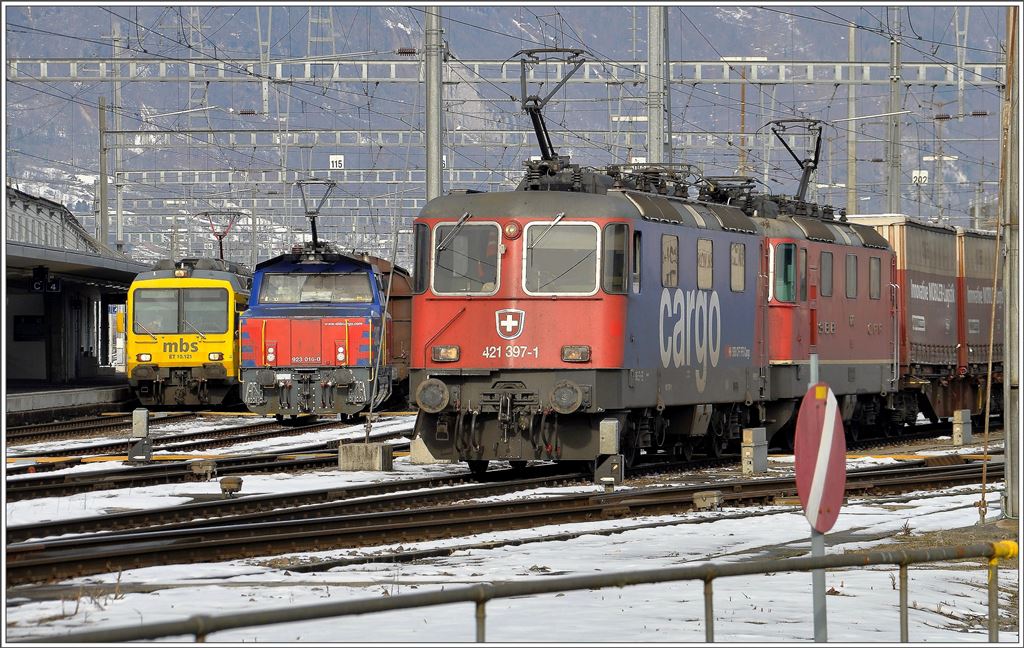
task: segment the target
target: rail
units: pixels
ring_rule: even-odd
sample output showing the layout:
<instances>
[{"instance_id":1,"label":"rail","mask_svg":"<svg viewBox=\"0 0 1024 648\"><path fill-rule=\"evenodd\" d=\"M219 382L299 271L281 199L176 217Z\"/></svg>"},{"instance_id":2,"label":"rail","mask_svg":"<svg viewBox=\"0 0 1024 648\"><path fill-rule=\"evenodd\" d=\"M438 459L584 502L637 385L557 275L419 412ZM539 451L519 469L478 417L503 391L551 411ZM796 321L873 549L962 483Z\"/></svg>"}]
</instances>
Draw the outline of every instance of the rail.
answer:
<instances>
[{"instance_id":1,"label":"rail","mask_svg":"<svg viewBox=\"0 0 1024 648\"><path fill-rule=\"evenodd\" d=\"M704 580L705 636L707 642L714 642L713 583L716 578L794 571L891 564L900 566L900 641L908 643L907 567L911 564L970 558L988 558L988 641L998 642L998 560L1016 558L1018 551L1017 542L1005 540L998 542L903 551L886 551L722 564L709 563L703 565L557 578L496 584L481 584L439 591L320 604L297 608L283 608L214 616L196 615L184 620L30 638L23 640L29 642L123 642L193 634L198 642L203 642L210 633L230 629L466 602L475 604L476 642L486 642L486 603L495 599L572 591L689 580Z\"/></svg>"}]
</instances>

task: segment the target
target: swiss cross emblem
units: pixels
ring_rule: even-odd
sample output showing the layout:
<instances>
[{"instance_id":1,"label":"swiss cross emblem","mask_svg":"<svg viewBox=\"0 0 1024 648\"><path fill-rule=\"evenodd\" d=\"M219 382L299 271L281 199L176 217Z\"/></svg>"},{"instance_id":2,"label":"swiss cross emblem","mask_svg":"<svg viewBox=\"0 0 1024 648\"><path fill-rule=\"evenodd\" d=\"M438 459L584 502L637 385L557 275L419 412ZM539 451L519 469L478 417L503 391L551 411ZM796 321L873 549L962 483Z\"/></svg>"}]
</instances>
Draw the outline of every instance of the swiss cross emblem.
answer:
<instances>
[{"instance_id":1,"label":"swiss cross emblem","mask_svg":"<svg viewBox=\"0 0 1024 648\"><path fill-rule=\"evenodd\" d=\"M498 333L501 338L510 340L516 338L522 333L525 319L525 312L518 309L502 309L495 312L496 322L496 328Z\"/></svg>"}]
</instances>

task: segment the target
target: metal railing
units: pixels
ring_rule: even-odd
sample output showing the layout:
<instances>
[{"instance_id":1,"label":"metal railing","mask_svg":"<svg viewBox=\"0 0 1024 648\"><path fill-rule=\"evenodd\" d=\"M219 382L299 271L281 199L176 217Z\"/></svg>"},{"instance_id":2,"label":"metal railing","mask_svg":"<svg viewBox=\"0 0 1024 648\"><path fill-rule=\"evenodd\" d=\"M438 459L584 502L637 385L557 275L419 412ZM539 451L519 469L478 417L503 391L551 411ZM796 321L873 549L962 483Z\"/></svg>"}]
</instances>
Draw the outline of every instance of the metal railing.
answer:
<instances>
[{"instance_id":1,"label":"metal railing","mask_svg":"<svg viewBox=\"0 0 1024 648\"><path fill-rule=\"evenodd\" d=\"M911 564L971 558L988 558L988 640L998 642L998 560L1016 558L1018 550L1017 542L1005 540L999 542L903 551L885 551L722 564L709 563L701 565L582 576L575 576L497 584L481 584L439 591L321 604L297 608L283 608L214 616L198 615L183 620L23 639L28 642L123 642L193 634L198 642L204 641L210 633L230 629L466 602L475 603L476 642L485 642L486 603L495 599L573 591L701 579L704 583L705 637L707 642L714 641L713 581L717 578L781 572L891 564L899 566L900 641L908 642L907 566Z\"/></svg>"}]
</instances>

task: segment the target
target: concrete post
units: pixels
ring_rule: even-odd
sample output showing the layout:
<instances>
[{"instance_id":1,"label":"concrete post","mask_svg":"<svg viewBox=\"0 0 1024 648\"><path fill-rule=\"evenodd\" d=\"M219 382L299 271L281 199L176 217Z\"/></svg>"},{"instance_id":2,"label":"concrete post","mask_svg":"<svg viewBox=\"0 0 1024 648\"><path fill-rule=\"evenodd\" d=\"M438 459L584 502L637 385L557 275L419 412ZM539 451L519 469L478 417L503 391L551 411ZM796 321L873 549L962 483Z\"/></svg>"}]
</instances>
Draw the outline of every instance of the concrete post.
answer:
<instances>
[{"instance_id":1,"label":"concrete post","mask_svg":"<svg viewBox=\"0 0 1024 648\"><path fill-rule=\"evenodd\" d=\"M442 121L443 111L441 91L443 52L441 22L441 8L437 6L427 6L426 11L425 44L426 108L426 199L430 200L443 194L442 178Z\"/></svg>"},{"instance_id":2,"label":"concrete post","mask_svg":"<svg viewBox=\"0 0 1024 648\"><path fill-rule=\"evenodd\" d=\"M743 475L762 474L767 473L767 451L766 428L761 427L743 429L743 439L741 449L741 462Z\"/></svg>"},{"instance_id":3,"label":"concrete post","mask_svg":"<svg viewBox=\"0 0 1024 648\"><path fill-rule=\"evenodd\" d=\"M446 464L453 463L448 459L438 459L432 455L421 437L416 437L411 441L410 448L409 463L414 465L429 464Z\"/></svg>"},{"instance_id":4,"label":"concrete post","mask_svg":"<svg viewBox=\"0 0 1024 648\"><path fill-rule=\"evenodd\" d=\"M953 411L953 430L952 437L954 445L960 447L966 444L972 443L972 433L971 410L967 409Z\"/></svg>"},{"instance_id":5,"label":"concrete post","mask_svg":"<svg viewBox=\"0 0 1024 648\"><path fill-rule=\"evenodd\" d=\"M393 459L392 450L390 444L374 443L347 443L339 445L339 468L344 471L391 471L393 467Z\"/></svg>"},{"instance_id":6,"label":"concrete post","mask_svg":"<svg viewBox=\"0 0 1024 648\"><path fill-rule=\"evenodd\" d=\"M856 184L857 180L856 143L857 129L853 122L848 122L847 143L847 178L846 182L847 204L847 214L852 215L858 213ZM851 23L849 27L848 42L848 56L850 63L850 82L848 86L848 119L856 118L856 85L854 81L856 67L854 63L856 56L855 38L856 34L856 25Z\"/></svg>"},{"instance_id":7,"label":"concrete post","mask_svg":"<svg viewBox=\"0 0 1024 648\"><path fill-rule=\"evenodd\" d=\"M152 441L149 436L149 411L144 408L138 408L133 411L131 438L129 440L128 463L146 463L152 461Z\"/></svg>"},{"instance_id":8,"label":"concrete post","mask_svg":"<svg viewBox=\"0 0 1024 648\"><path fill-rule=\"evenodd\" d=\"M901 157L900 115L890 114L888 118L887 189L887 212L895 214L900 213L901 206L900 195ZM890 80L889 113L896 113L900 111L901 49L900 7L891 7L894 17L894 26L890 38Z\"/></svg>"},{"instance_id":9,"label":"concrete post","mask_svg":"<svg viewBox=\"0 0 1024 648\"><path fill-rule=\"evenodd\" d=\"M105 247L108 245L109 229L109 219L107 197L107 157L106 134L106 97L100 96L98 101L99 151L99 231L98 236L100 244Z\"/></svg>"},{"instance_id":10,"label":"concrete post","mask_svg":"<svg viewBox=\"0 0 1024 648\"><path fill-rule=\"evenodd\" d=\"M648 12L648 62L647 66L648 102L648 163L662 163L664 159L664 105L666 72L665 68L664 35L665 6L650 6Z\"/></svg>"}]
</instances>

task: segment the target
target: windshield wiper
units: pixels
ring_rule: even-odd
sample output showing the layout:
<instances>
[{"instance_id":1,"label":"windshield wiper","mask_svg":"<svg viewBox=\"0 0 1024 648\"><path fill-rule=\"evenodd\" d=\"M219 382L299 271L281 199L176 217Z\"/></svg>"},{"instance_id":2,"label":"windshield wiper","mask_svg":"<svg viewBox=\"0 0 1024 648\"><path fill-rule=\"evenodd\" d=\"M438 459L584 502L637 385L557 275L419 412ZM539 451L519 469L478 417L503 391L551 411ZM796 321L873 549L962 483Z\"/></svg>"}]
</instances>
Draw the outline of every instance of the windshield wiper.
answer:
<instances>
[{"instance_id":1,"label":"windshield wiper","mask_svg":"<svg viewBox=\"0 0 1024 648\"><path fill-rule=\"evenodd\" d=\"M206 338L205 334L192 324L186 319L182 319L184 323L195 331L201 337L204 341Z\"/></svg>"},{"instance_id":2,"label":"windshield wiper","mask_svg":"<svg viewBox=\"0 0 1024 648\"><path fill-rule=\"evenodd\" d=\"M454 227L435 249L438 251L445 250L447 245L461 229L464 224L471 216L470 212L465 212L456 223Z\"/></svg>"},{"instance_id":3,"label":"windshield wiper","mask_svg":"<svg viewBox=\"0 0 1024 648\"><path fill-rule=\"evenodd\" d=\"M140 327L155 340L157 340L157 338L155 334L154 334L150 331L140 322L136 322L136 324Z\"/></svg>"},{"instance_id":4,"label":"windshield wiper","mask_svg":"<svg viewBox=\"0 0 1024 648\"><path fill-rule=\"evenodd\" d=\"M563 217L564 219L565 213L563 212L559 212L552 223L538 236L536 240L531 243L527 246L527 250L534 248L554 226L558 224Z\"/></svg>"}]
</instances>

